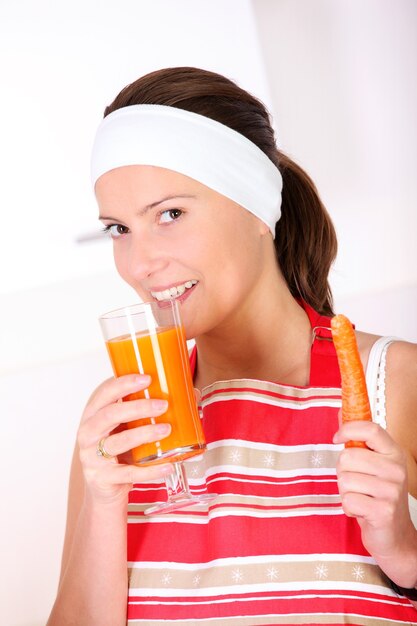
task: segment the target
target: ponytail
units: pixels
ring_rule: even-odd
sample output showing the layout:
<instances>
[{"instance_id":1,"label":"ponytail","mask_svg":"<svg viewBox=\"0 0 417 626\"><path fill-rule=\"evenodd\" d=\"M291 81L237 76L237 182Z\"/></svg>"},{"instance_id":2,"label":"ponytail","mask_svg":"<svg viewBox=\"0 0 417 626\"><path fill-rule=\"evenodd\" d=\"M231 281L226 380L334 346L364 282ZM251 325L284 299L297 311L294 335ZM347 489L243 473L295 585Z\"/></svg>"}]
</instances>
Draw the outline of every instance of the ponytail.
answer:
<instances>
[{"instance_id":1,"label":"ponytail","mask_svg":"<svg viewBox=\"0 0 417 626\"><path fill-rule=\"evenodd\" d=\"M304 171L286 155L278 151L277 160L283 181L281 217L276 226L274 243L278 262L284 277L293 296L302 298L315 310L324 315L333 316L333 301L328 279L329 270L337 254L337 242L335 230L328 213L320 199L314 183Z\"/></svg>"}]
</instances>

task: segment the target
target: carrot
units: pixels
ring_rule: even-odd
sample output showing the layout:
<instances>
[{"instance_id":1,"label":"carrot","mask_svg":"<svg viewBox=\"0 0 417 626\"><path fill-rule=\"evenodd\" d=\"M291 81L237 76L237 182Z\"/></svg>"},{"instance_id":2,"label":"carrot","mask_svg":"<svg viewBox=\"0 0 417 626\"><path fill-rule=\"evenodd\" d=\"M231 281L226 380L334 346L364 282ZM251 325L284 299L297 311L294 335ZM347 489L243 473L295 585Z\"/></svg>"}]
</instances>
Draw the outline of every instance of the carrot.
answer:
<instances>
[{"instance_id":1,"label":"carrot","mask_svg":"<svg viewBox=\"0 0 417 626\"><path fill-rule=\"evenodd\" d=\"M346 316L339 314L332 318L331 325L333 340L336 351L341 374L342 386L342 422L354 420L367 420L372 421L372 418L363 367L360 358L355 335L352 325ZM367 447L364 442L352 441L346 442L346 447Z\"/></svg>"}]
</instances>

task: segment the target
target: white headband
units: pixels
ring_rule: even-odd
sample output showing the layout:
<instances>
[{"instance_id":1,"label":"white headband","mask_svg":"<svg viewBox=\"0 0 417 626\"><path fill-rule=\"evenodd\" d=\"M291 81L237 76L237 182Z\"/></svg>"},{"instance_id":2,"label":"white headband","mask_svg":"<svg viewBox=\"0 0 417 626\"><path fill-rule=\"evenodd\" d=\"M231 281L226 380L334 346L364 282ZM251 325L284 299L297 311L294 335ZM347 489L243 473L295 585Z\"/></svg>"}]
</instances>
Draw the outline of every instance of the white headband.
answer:
<instances>
[{"instance_id":1,"label":"white headband","mask_svg":"<svg viewBox=\"0 0 417 626\"><path fill-rule=\"evenodd\" d=\"M262 220L269 228L274 236L276 223L280 216L282 180L279 170L261 149L243 135L218 122L204 116L169 106L157 105L133 105L116 110L103 119L97 131L92 151L91 172L93 186L101 175L113 169L128 165L150 165L172 170L192 178L234 201Z\"/></svg>"}]
</instances>

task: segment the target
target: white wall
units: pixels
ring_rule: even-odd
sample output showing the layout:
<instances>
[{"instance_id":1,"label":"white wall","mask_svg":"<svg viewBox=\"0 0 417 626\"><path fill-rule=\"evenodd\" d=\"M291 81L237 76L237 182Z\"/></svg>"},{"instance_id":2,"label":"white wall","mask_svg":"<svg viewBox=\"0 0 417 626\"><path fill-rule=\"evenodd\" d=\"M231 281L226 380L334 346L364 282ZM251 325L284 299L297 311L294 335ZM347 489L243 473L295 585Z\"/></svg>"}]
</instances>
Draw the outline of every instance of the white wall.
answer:
<instances>
[{"instance_id":1,"label":"white wall","mask_svg":"<svg viewBox=\"0 0 417 626\"><path fill-rule=\"evenodd\" d=\"M0 248L0 407L2 419L2 442L1 467L3 504L0 539L4 581L0 586L1 623L10 626L43 626L55 596L64 527L69 463L82 408L93 388L110 373L97 322L100 313L135 300L133 292L119 281L113 268L110 241L76 245L76 238L82 233L98 230L97 211L88 179L91 143L104 109L122 87L148 71L168 66L193 65L226 74L270 103L270 97L249 0L174 0L120 0L74 0L68 4L49 0L23 0L16 3L0 2L0 47L2 96L0 100L0 202L2 233Z\"/></svg>"},{"instance_id":2,"label":"white wall","mask_svg":"<svg viewBox=\"0 0 417 626\"><path fill-rule=\"evenodd\" d=\"M51 0L23 0L17 3L0 3L0 41L1 65L1 83L4 96L0 102L0 168L2 175L0 194L3 235L0 247L0 304L8 331L1 334L3 369L28 364L17 349L14 332L15 306L20 307L22 289L41 289L26 294L36 305L35 313L38 328L40 309L44 308L50 340L43 347L44 355L34 355L35 345L31 346L30 361L48 358L49 349L55 350L59 335L54 321L57 310L43 307L44 287L55 285L60 303L64 280L66 296L63 302L70 323L65 334L59 333L60 354L94 347L97 338L86 344L84 334L80 342L78 334L87 316L79 308L80 297L78 279L97 275L100 286L90 281L90 300L100 293L98 305L113 309L129 292L116 285L110 241L78 245L75 240L85 232L99 231L98 214L90 183L90 155L93 138L105 107L124 86L146 72L167 66L194 65L225 73L270 103L270 96L249 1L199 1L197 6L193 0L158 0L148 1L126 0L116 3L110 0L62 3ZM110 286L105 292L102 288L107 279ZM32 322L29 316L25 321L26 328Z\"/></svg>"},{"instance_id":3,"label":"white wall","mask_svg":"<svg viewBox=\"0 0 417 626\"><path fill-rule=\"evenodd\" d=\"M276 127L280 145L312 176L335 223L339 241L339 253L331 279L337 309L350 315L360 329L381 334L395 334L417 342L417 80L417 2L409 0L254 0L253 4L272 93Z\"/></svg>"},{"instance_id":4,"label":"white wall","mask_svg":"<svg viewBox=\"0 0 417 626\"><path fill-rule=\"evenodd\" d=\"M104 107L124 85L150 70L172 65L196 65L226 74L263 99L274 114L281 144L313 175L337 224L341 249L333 280L339 306L369 330L394 333L416 341L416 147L415 38L416 6L412 0L291 1L287 0L207 0L99 1L59 3L48 0L16 2L0 3L0 76L3 95L0 101L0 202L2 237L0 248L0 403L3 429L1 463L3 502L0 537L4 583L0 585L1 622L10 626L38 626L44 624L55 594L64 524L69 461L80 414L90 391L110 372L96 320L100 313L135 299L133 293L119 281L112 266L111 247L105 242L77 245L74 241L82 232L96 230L96 208L89 184L89 158L92 139ZM398 317L402 307L409 313L406 319Z\"/></svg>"}]
</instances>

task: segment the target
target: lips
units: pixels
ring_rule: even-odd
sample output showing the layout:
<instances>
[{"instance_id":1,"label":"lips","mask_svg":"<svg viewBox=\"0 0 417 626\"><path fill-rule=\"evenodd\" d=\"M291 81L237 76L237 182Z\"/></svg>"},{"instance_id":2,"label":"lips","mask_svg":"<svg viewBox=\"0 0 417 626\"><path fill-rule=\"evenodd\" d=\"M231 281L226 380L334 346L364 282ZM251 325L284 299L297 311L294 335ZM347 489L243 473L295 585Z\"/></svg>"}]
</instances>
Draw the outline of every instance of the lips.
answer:
<instances>
[{"instance_id":1,"label":"lips","mask_svg":"<svg viewBox=\"0 0 417 626\"><path fill-rule=\"evenodd\" d=\"M153 298L160 302L167 301L174 299L180 298L184 295L196 285L198 281L193 279L185 282L160 291L156 291L151 290L150 292Z\"/></svg>"}]
</instances>

